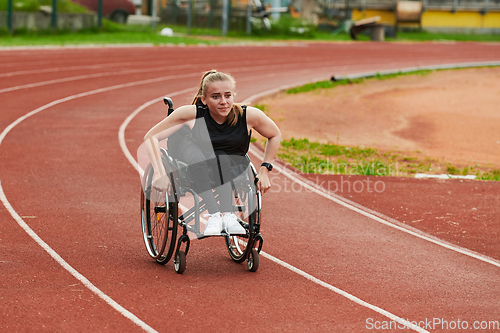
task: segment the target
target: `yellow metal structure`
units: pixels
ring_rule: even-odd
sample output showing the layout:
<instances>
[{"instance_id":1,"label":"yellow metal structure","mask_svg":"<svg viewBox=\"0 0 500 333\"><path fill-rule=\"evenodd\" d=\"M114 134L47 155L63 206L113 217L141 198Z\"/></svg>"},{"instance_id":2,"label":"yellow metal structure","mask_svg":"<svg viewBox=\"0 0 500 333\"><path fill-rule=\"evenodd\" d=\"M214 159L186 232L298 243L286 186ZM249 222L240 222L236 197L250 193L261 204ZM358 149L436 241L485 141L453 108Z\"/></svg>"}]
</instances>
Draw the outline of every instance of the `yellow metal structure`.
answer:
<instances>
[{"instance_id":1,"label":"yellow metal structure","mask_svg":"<svg viewBox=\"0 0 500 333\"><path fill-rule=\"evenodd\" d=\"M431 28L479 28L500 29L500 12L489 12L485 14L482 14L476 11L461 11L454 13L447 11L427 10L422 15L422 29ZM377 16L381 17L380 23L390 25L395 25L395 13L388 10L372 10L368 9L363 11L353 10L352 15L352 19L355 21L371 17Z\"/></svg>"}]
</instances>

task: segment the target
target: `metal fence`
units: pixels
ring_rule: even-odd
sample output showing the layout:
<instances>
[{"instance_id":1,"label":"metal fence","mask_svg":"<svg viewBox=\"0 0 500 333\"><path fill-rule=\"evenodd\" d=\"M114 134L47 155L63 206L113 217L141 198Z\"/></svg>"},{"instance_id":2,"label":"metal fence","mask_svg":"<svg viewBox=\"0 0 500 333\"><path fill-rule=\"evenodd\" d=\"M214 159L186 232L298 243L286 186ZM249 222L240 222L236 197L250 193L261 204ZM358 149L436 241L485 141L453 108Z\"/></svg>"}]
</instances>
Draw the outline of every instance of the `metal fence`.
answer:
<instances>
[{"instance_id":1,"label":"metal fence","mask_svg":"<svg viewBox=\"0 0 500 333\"><path fill-rule=\"evenodd\" d=\"M159 15L162 22L169 24L177 24L184 25L188 23L194 27L219 28L222 26L223 0L168 0L165 5L160 8ZM246 29L247 15L247 8L246 4L231 4L231 1L228 1L227 15L228 19L228 25L229 29L235 29L242 30Z\"/></svg>"}]
</instances>

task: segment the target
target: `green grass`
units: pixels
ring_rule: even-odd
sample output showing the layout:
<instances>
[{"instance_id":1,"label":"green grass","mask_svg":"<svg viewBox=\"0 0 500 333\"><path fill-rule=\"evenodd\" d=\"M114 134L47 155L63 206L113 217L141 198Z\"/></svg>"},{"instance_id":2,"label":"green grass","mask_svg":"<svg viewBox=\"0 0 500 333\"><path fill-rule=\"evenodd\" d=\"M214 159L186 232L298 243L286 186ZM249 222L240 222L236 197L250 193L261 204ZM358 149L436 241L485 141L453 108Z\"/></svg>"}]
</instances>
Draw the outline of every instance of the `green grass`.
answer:
<instances>
[{"instance_id":1,"label":"green grass","mask_svg":"<svg viewBox=\"0 0 500 333\"><path fill-rule=\"evenodd\" d=\"M13 4L12 5L13 11L34 12L39 10L40 5L38 0L13 0ZM0 11L7 11L7 0L0 0Z\"/></svg>"},{"instance_id":2,"label":"green grass","mask_svg":"<svg viewBox=\"0 0 500 333\"><path fill-rule=\"evenodd\" d=\"M33 45L53 45L123 43L147 43L156 45L165 44L215 44L230 43L288 41L294 40L311 41L340 41L351 40L346 33L334 34L305 23L301 20L291 18L287 15L282 15L282 19L278 23L273 23L271 32L255 26L252 30L252 35L248 37L244 30L230 30L226 37L221 37L220 28L214 29L199 27L192 27L188 36L186 26L168 25L176 33L176 37L170 37L160 36L158 32L166 25L160 25L154 31L151 27L138 26L118 25L105 20L102 29L90 29L77 32L65 31L28 31L21 29L9 35L5 27L0 27L0 46ZM387 38L388 41L435 41L446 40L469 41L500 41L500 35L450 34L438 34L421 31L401 31L396 38ZM38 11L40 5L50 5L52 0L14 0L15 10L32 11ZM81 12L86 10L67 0L58 0L58 9L62 12ZM0 0L0 10L5 10L7 0ZM360 41L369 41L368 35L360 35ZM299 33L297 28L306 28L305 32ZM337 84L346 84L351 82L343 82Z\"/></svg>"},{"instance_id":3,"label":"green grass","mask_svg":"<svg viewBox=\"0 0 500 333\"><path fill-rule=\"evenodd\" d=\"M408 72L403 72L381 75L383 74L378 73L373 77L364 78L348 79L344 79L336 81L328 80L305 84L305 85L289 89L285 92L288 94L294 94L307 92L319 89L327 89L334 88L341 85L355 84L364 82L364 81L373 79L382 80L392 79L397 77L411 75L427 75L433 72L432 70L420 70L416 71Z\"/></svg>"},{"instance_id":4,"label":"green grass","mask_svg":"<svg viewBox=\"0 0 500 333\"><path fill-rule=\"evenodd\" d=\"M476 175L476 179L500 181L500 171L490 166L457 166L431 158L418 151L409 154L405 152L393 151L380 152L373 148L341 146L337 144L312 142L307 139L293 139L282 141L278 157L305 173L320 173L392 176L410 176L416 173L466 175ZM378 74L372 78L348 79L336 81L323 81L308 84L287 90L286 94L294 94L312 91L318 89L329 89L341 85L361 83L368 79L384 80L398 77L404 75L427 75L433 72L429 70L383 75ZM262 109L268 109L267 105L258 105Z\"/></svg>"},{"instance_id":5,"label":"green grass","mask_svg":"<svg viewBox=\"0 0 500 333\"><path fill-rule=\"evenodd\" d=\"M167 44L184 44L188 45L197 44L215 45L231 43L235 44L244 42L255 43L289 40L310 40L314 38L292 33L287 34L285 30L277 28L270 32L259 29L255 29L252 36L247 36L244 31L229 31L226 37L221 37L221 29L197 28L191 28L189 34L186 26L180 26L168 25L168 27L174 29L175 37L160 36L159 31L167 25L160 25L155 30L148 26L139 26L119 25L107 20L103 20L103 27L74 32L68 31L28 31L24 29L17 30L9 35L5 27L0 27L0 46L33 45L54 45L119 43L147 43L156 45ZM348 36L340 36L335 40L346 40Z\"/></svg>"},{"instance_id":6,"label":"green grass","mask_svg":"<svg viewBox=\"0 0 500 333\"><path fill-rule=\"evenodd\" d=\"M456 166L430 158L419 151L408 153L393 151L381 152L374 148L341 146L337 144L312 142L307 139L293 139L283 140L277 156L282 160L305 173L387 176L411 176L417 173L465 175L476 175L476 179L500 181L500 171L490 166Z\"/></svg>"},{"instance_id":7,"label":"green grass","mask_svg":"<svg viewBox=\"0 0 500 333\"><path fill-rule=\"evenodd\" d=\"M40 6L52 6L52 0L13 0L13 11L36 12L40 10ZM59 12L70 13L84 13L89 12L86 8L79 5L68 0L57 0L57 9ZM0 0L0 11L7 11L7 0Z\"/></svg>"},{"instance_id":8,"label":"green grass","mask_svg":"<svg viewBox=\"0 0 500 333\"><path fill-rule=\"evenodd\" d=\"M487 180L500 181L500 170L496 169L493 169L493 170L481 173L482 174L478 175L478 179L485 180Z\"/></svg>"},{"instance_id":9,"label":"green grass","mask_svg":"<svg viewBox=\"0 0 500 333\"><path fill-rule=\"evenodd\" d=\"M463 70L470 69L466 67L464 68L436 69L434 70L421 70L405 72L401 72L388 74L383 74L377 73L374 77L370 77L351 79L342 79L337 81L329 80L322 81L310 83L297 87L291 88L285 91L288 94L293 94L304 93L320 89L329 89L334 88L338 86L352 84L356 84L364 82L367 80L386 80L396 78L401 76L416 75L421 75L425 76L437 71L456 70ZM497 67L499 66L482 66L474 68L480 68Z\"/></svg>"},{"instance_id":10,"label":"green grass","mask_svg":"<svg viewBox=\"0 0 500 333\"><path fill-rule=\"evenodd\" d=\"M359 83L364 81L364 79L342 79L344 80L334 81L329 80L327 81L322 81L311 83L306 84L302 86L289 89L285 92L288 94L292 94L303 93L319 89L327 89L336 87L340 85L345 85L350 84Z\"/></svg>"},{"instance_id":11,"label":"green grass","mask_svg":"<svg viewBox=\"0 0 500 333\"><path fill-rule=\"evenodd\" d=\"M477 179L500 181L500 171L491 166L456 166L449 163L439 161L426 156L421 151L416 151L409 155L404 152L388 151L381 153L375 149L362 147L350 147L327 143L311 142L307 139L293 139L283 140L278 155L281 159L305 173L321 173L393 176L410 176L417 173L464 175L475 175ZM348 79L336 81L321 81L286 90L286 94L295 94L307 92L319 89L328 89L343 85L360 83L370 79L382 80L391 79L405 75L427 75L435 71L427 70L382 75L378 74L370 78ZM266 110L269 108L265 105L259 105L259 108Z\"/></svg>"},{"instance_id":12,"label":"green grass","mask_svg":"<svg viewBox=\"0 0 500 333\"><path fill-rule=\"evenodd\" d=\"M334 174L369 175L382 176L395 175L399 172L395 167L394 161L388 158L384 158L378 151L372 148L358 147L350 147L333 144L327 144L315 142L311 142L307 139L296 139L292 138L291 140L283 140L280 149L278 153L278 157L303 172L308 173Z\"/></svg>"},{"instance_id":13,"label":"green grass","mask_svg":"<svg viewBox=\"0 0 500 333\"><path fill-rule=\"evenodd\" d=\"M106 44L135 43L141 43L158 45L165 44L184 44L188 45L205 44L212 44L219 43L202 38L191 36L177 36L171 37L161 36L149 26L130 26L118 24L103 18L103 25L101 29L95 28L82 30L77 32L66 30L60 30L56 31L48 30L36 31L18 30L12 35L8 34L5 29L0 30L0 46L44 45Z\"/></svg>"}]
</instances>

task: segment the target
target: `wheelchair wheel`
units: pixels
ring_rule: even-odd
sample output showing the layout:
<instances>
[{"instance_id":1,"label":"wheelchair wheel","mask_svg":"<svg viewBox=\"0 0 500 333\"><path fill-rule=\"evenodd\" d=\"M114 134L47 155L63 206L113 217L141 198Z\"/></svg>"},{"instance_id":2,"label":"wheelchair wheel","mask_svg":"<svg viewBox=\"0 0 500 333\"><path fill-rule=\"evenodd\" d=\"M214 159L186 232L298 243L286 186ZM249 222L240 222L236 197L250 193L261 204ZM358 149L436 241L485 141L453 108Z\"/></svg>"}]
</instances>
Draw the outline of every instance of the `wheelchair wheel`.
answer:
<instances>
[{"instance_id":1,"label":"wheelchair wheel","mask_svg":"<svg viewBox=\"0 0 500 333\"><path fill-rule=\"evenodd\" d=\"M161 190L153 187L152 184L154 169L149 164L144 174L142 191L141 192L141 219L143 238L149 255L161 264L165 264L170 260L174 250L177 236L178 222L178 204L175 199L175 190L172 175L169 176L170 184L166 190ZM163 158L165 164L166 160Z\"/></svg>"},{"instance_id":2,"label":"wheelchair wheel","mask_svg":"<svg viewBox=\"0 0 500 333\"><path fill-rule=\"evenodd\" d=\"M241 263L247 259L255 243L254 241L254 237L259 231L260 200L259 199L260 194L258 194L253 181L254 177L249 172L246 184L235 189L233 189L233 211L247 231L247 235L235 235L225 236L226 247L232 260L238 263Z\"/></svg>"},{"instance_id":3,"label":"wheelchair wheel","mask_svg":"<svg viewBox=\"0 0 500 333\"><path fill-rule=\"evenodd\" d=\"M253 248L249 254L248 256L247 263L247 267L249 271L254 272L259 268L259 253L257 249Z\"/></svg>"},{"instance_id":4,"label":"wheelchair wheel","mask_svg":"<svg viewBox=\"0 0 500 333\"><path fill-rule=\"evenodd\" d=\"M186 267L186 255L184 251L178 251L178 252L175 259L174 260L174 267L176 271L178 274L182 274L185 271Z\"/></svg>"}]
</instances>

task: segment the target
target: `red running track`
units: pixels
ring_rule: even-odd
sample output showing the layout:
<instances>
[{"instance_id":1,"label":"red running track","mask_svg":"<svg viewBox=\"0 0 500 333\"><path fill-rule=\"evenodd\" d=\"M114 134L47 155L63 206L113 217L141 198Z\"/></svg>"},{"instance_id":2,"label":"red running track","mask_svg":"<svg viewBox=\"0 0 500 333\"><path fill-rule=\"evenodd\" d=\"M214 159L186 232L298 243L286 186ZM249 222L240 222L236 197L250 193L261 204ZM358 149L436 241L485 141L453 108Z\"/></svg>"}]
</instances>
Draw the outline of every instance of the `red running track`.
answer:
<instances>
[{"instance_id":1,"label":"red running track","mask_svg":"<svg viewBox=\"0 0 500 333\"><path fill-rule=\"evenodd\" d=\"M409 320L429 331L451 330L453 325L493 325L500 320L500 263L496 260L444 245L435 239L382 223L361 206L357 210L294 183L282 173L272 175L276 190L264 196L263 220L264 252L260 269L254 274L231 261L220 237L193 242L184 275L176 274L171 263L160 267L149 258L142 242L139 214L139 176L123 152L135 153L145 132L165 115L165 108L160 101L144 109L124 125L124 121L142 105L156 98L195 87L203 71L213 68L232 73L238 82L238 100L281 86L340 75L441 64L500 61L500 45L468 43L447 44L433 43L404 44L374 43L296 44L275 46L78 48L4 50L0 52L0 123L1 217L0 240L1 309L0 330L5 331L180 331L217 331L231 329L242 331L313 331L360 332L396 320ZM189 103L192 91L174 96L175 105ZM125 147L121 147L118 134L123 128Z\"/></svg>"}]
</instances>

